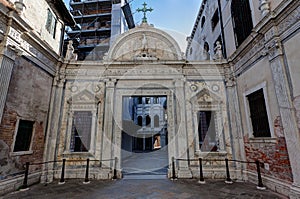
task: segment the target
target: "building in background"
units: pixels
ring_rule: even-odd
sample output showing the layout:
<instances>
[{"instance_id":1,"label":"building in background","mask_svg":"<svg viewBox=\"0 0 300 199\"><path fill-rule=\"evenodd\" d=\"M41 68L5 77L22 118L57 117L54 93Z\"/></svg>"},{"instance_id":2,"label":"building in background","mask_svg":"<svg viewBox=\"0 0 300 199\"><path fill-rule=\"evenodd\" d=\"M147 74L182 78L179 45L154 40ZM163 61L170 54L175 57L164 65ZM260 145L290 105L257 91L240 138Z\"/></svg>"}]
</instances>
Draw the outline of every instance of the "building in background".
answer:
<instances>
[{"instance_id":1,"label":"building in background","mask_svg":"<svg viewBox=\"0 0 300 199\"><path fill-rule=\"evenodd\" d=\"M299 66L300 34L300 14L300 1L278 0L262 0L258 1L242 0L203 0L186 50L186 56L188 61L203 60L217 60L218 55L217 40L221 45L223 62L228 64L225 68L226 83L229 109L234 111L229 112L232 132L237 132L237 139L234 143L242 149L236 152L236 156L248 161L258 160L264 163L261 167L265 184L271 189L294 198L300 193L300 112L300 70ZM245 175L252 181L255 168L250 165L245 166L240 165Z\"/></svg>"},{"instance_id":2,"label":"building in background","mask_svg":"<svg viewBox=\"0 0 300 199\"><path fill-rule=\"evenodd\" d=\"M77 60L102 60L105 53L107 53L110 46L114 40L116 36L122 33L129 28L133 28L134 24L132 15L130 7L127 1L122 0L70 0L70 10L77 24L75 27L70 27L69 31L67 31L68 40L73 40L74 47L78 57ZM64 46L67 47L67 41Z\"/></svg>"},{"instance_id":3,"label":"building in background","mask_svg":"<svg viewBox=\"0 0 300 199\"><path fill-rule=\"evenodd\" d=\"M164 147L167 145L167 137L166 114L166 97L156 96L150 96L144 97L140 96L136 97L128 97L124 98L123 105L123 130L122 135L123 139L122 143L126 143L126 147L128 147L128 152L139 151L150 151Z\"/></svg>"},{"instance_id":4,"label":"building in background","mask_svg":"<svg viewBox=\"0 0 300 199\"><path fill-rule=\"evenodd\" d=\"M57 69L62 64L61 55L65 25L74 26L75 22L62 1L43 0L35 1L26 0L14 1L0 0L0 94L0 160L1 164L0 169L0 194L18 189L24 176L19 175L24 173L24 164L27 162L42 162L45 146L46 132L49 127L48 120L51 115L51 95L56 92L55 89L61 86L61 82L56 79ZM41 171L41 165L30 166L30 172L34 173L29 179L31 183L38 182Z\"/></svg>"}]
</instances>

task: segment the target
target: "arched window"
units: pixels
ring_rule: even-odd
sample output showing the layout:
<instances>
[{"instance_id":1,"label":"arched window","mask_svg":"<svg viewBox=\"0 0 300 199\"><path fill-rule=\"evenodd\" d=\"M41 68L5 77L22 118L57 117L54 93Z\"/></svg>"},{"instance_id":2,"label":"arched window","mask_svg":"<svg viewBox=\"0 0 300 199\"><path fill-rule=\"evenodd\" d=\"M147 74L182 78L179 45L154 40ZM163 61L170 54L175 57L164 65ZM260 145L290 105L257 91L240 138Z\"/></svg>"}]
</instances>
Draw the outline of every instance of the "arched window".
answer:
<instances>
[{"instance_id":1,"label":"arched window","mask_svg":"<svg viewBox=\"0 0 300 199\"><path fill-rule=\"evenodd\" d=\"M204 50L207 52L209 52L209 45L206 41L204 44Z\"/></svg>"},{"instance_id":2,"label":"arched window","mask_svg":"<svg viewBox=\"0 0 300 199\"><path fill-rule=\"evenodd\" d=\"M209 44L206 42L205 41L203 48L203 59L206 60L210 60L210 56L209 52L210 48L209 50Z\"/></svg>"},{"instance_id":3,"label":"arched window","mask_svg":"<svg viewBox=\"0 0 300 199\"><path fill-rule=\"evenodd\" d=\"M160 116L156 115L154 117L154 127L159 127L159 117Z\"/></svg>"},{"instance_id":4,"label":"arched window","mask_svg":"<svg viewBox=\"0 0 300 199\"><path fill-rule=\"evenodd\" d=\"M138 116L137 118L138 122L138 126L143 126L143 120L142 116Z\"/></svg>"},{"instance_id":5,"label":"arched window","mask_svg":"<svg viewBox=\"0 0 300 199\"><path fill-rule=\"evenodd\" d=\"M146 118L146 126L149 126L151 123L151 119L149 115L147 115Z\"/></svg>"},{"instance_id":6,"label":"arched window","mask_svg":"<svg viewBox=\"0 0 300 199\"><path fill-rule=\"evenodd\" d=\"M201 27L202 29L205 23L205 16L203 16L201 20Z\"/></svg>"},{"instance_id":7,"label":"arched window","mask_svg":"<svg viewBox=\"0 0 300 199\"><path fill-rule=\"evenodd\" d=\"M253 24L252 20L251 11L249 3L249 0L232 0L231 8L231 12L233 21L233 25L235 36L236 41L236 45L237 47L250 35L251 31L253 28Z\"/></svg>"}]
</instances>

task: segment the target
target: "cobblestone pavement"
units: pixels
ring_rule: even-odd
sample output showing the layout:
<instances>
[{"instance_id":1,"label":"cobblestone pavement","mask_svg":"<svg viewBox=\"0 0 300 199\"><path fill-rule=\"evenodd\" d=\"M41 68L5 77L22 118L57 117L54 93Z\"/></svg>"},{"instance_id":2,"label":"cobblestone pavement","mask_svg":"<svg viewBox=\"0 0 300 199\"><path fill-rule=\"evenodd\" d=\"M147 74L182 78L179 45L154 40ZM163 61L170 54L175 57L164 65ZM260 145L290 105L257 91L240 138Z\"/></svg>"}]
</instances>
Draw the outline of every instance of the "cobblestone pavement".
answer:
<instances>
[{"instance_id":1,"label":"cobblestone pavement","mask_svg":"<svg viewBox=\"0 0 300 199\"><path fill-rule=\"evenodd\" d=\"M136 199L172 199L176 198L183 199L193 198L202 199L219 199L223 198L234 199L280 199L287 198L268 190L257 190L255 184L238 182L230 185L223 182L225 181L209 181L205 184L198 184L196 180L182 180L172 181L168 179L156 180L123 180L98 181L94 180L89 184L83 184L81 180L67 180L64 185L58 185L58 182L54 182L46 186L42 184L38 184L30 187L29 191L15 192L2 197L4 199L62 199L72 198L91 199L119 199L117 198Z\"/></svg>"}]
</instances>

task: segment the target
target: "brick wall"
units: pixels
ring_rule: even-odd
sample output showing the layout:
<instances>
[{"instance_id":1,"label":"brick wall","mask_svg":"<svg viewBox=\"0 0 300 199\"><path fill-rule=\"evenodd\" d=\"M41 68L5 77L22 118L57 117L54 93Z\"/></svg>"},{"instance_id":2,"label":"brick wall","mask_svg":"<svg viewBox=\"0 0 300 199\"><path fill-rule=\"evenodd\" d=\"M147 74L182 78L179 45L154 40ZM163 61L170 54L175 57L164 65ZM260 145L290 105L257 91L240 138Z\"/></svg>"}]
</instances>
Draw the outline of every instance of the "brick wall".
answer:
<instances>
[{"instance_id":1,"label":"brick wall","mask_svg":"<svg viewBox=\"0 0 300 199\"><path fill-rule=\"evenodd\" d=\"M1 177L24 170L23 165L27 162L41 162L43 159L45 132L47 122L52 82L53 78L49 74L45 72L28 60L22 58L18 58L15 63L11 80L8 93L2 120L0 126L0 177ZM31 146L32 153L20 155L21 154L12 153L14 143L14 139L17 126L16 125L18 119L22 119L35 121L34 128L34 132L32 142L32 148ZM36 170L38 167L31 166L31 170Z\"/></svg>"},{"instance_id":2,"label":"brick wall","mask_svg":"<svg viewBox=\"0 0 300 199\"><path fill-rule=\"evenodd\" d=\"M277 138L276 143L268 142L270 143L261 143L253 141L249 141L249 137L244 137L246 157L248 161L253 161L258 160L269 165L269 171L266 167L266 165L261 167L262 174L275 178L281 179L285 181L291 182L293 181L289 158L285 139L286 138L282 137ZM247 168L256 172L256 164L249 164Z\"/></svg>"}]
</instances>

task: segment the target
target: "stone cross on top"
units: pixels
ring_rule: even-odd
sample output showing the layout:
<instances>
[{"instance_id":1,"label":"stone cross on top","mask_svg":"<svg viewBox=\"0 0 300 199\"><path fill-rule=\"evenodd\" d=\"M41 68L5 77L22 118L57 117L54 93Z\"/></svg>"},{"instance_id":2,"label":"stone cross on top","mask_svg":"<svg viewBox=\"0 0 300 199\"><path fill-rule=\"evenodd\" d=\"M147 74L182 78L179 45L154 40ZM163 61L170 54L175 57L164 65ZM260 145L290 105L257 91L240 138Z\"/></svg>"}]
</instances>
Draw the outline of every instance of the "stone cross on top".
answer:
<instances>
[{"instance_id":1,"label":"stone cross on top","mask_svg":"<svg viewBox=\"0 0 300 199\"><path fill-rule=\"evenodd\" d=\"M151 8L147 8L147 3L146 5L145 1L143 5L142 3L143 7L142 9L140 8L137 9L137 12L143 12L144 13L144 17L143 18L142 23L147 23L147 19L146 14L148 11L151 12L154 10L150 7Z\"/></svg>"}]
</instances>

